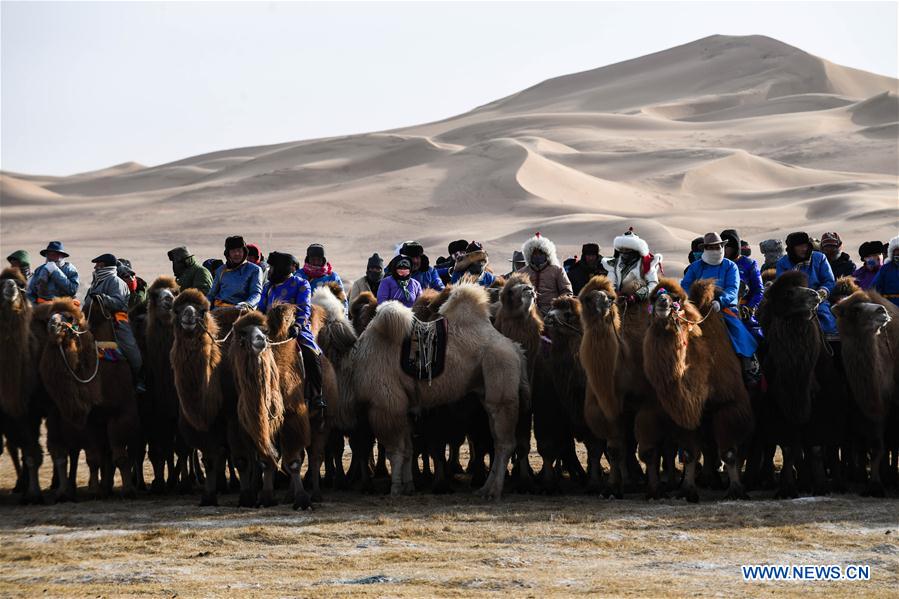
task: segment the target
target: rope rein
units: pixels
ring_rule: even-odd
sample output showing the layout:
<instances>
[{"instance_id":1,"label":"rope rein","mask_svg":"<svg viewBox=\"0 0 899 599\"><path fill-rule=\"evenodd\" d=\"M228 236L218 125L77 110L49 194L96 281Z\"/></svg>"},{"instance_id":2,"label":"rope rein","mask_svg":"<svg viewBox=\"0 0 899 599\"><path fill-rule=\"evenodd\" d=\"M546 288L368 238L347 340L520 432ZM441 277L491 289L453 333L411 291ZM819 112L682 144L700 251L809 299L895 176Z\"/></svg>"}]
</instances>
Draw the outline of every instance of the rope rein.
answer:
<instances>
[{"instance_id":1,"label":"rope rein","mask_svg":"<svg viewBox=\"0 0 899 599\"><path fill-rule=\"evenodd\" d=\"M94 343L94 353L96 362L93 374L88 379L81 379L75 372L68 362L64 351L61 345L57 346L63 361L68 371L76 381L82 384L87 384L93 381L96 377L99 371L100 358L99 355L99 348L96 340Z\"/></svg>"}]
</instances>

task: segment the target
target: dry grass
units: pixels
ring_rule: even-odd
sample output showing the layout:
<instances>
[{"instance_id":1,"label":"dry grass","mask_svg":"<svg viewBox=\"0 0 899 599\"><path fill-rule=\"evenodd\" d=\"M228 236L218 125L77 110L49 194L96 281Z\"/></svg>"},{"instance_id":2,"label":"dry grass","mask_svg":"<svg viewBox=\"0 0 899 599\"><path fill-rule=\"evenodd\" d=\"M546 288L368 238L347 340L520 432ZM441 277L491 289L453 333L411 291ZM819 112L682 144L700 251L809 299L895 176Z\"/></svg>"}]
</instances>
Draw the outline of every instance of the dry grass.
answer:
<instances>
[{"instance_id":1,"label":"dry grass","mask_svg":"<svg viewBox=\"0 0 899 599\"><path fill-rule=\"evenodd\" d=\"M614 502L586 496L542 497L511 496L499 505L485 504L465 491L448 497L421 496L398 498L329 493L326 502L311 513L293 512L288 505L262 510L237 510L235 495L222 497L223 508L198 508L194 496L34 507L13 506L8 495L0 510L0 596L244 596L440 596L505 595L539 597L548 595L677 596L754 596L762 594L895 596L899 583L899 499L871 500L853 496L787 501L715 502L713 492L698 506L672 500L650 503L637 498ZM873 579L867 582L795 583L743 583L738 566L751 563L798 564L870 564ZM0 486L8 489L12 483L11 467L5 457L0 468Z\"/></svg>"}]
</instances>

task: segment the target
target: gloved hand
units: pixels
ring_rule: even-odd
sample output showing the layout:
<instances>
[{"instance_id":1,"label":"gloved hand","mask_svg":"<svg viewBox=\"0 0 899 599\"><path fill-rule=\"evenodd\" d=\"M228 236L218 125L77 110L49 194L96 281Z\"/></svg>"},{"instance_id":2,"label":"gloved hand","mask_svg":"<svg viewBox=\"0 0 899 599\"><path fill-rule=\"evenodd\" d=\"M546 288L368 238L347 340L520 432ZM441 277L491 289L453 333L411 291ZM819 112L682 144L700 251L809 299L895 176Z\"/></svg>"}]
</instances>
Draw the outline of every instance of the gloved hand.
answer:
<instances>
[{"instance_id":1,"label":"gloved hand","mask_svg":"<svg viewBox=\"0 0 899 599\"><path fill-rule=\"evenodd\" d=\"M713 312L720 312L721 308L719 301L715 300L711 302L711 308Z\"/></svg>"},{"instance_id":2,"label":"gloved hand","mask_svg":"<svg viewBox=\"0 0 899 599\"><path fill-rule=\"evenodd\" d=\"M291 325L288 331L288 338L294 339L299 337L301 332L301 326L295 322L293 325Z\"/></svg>"},{"instance_id":3,"label":"gloved hand","mask_svg":"<svg viewBox=\"0 0 899 599\"><path fill-rule=\"evenodd\" d=\"M56 262L48 261L45 265L45 271L48 276L53 276L52 275L60 270Z\"/></svg>"},{"instance_id":4,"label":"gloved hand","mask_svg":"<svg viewBox=\"0 0 899 599\"><path fill-rule=\"evenodd\" d=\"M741 305L739 308L740 312L740 316L742 320L747 320L753 317L755 311L747 305Z\"/></svg>"},{"instance_id":5,"label":"gloved hand","mask_svg":"<svg viewBox=\"0 0 899 599\"><path fill-rule=\"evenodd\" d=\"M241 302L237 304L236 303L235 307L242 311L250 311L254 309L251 305L245 302Z\"/></svg>"},{"instance_id":6,"label":"gloved hand","mask_svg":"<svg viewBox=\"0 0 899 599\"><path fill-rule=\"evenodd\" d=\"M642 301L646 300L649 295L649 289L647 286L643 286L636 289L635 294L638 300Z\"/></svg>"},{"instance_id":7,"label":"gloved hand","mask_svg":"<svg viewBox=\"0 0 899 599\"><path fill-rule=\"evenodd\" d=\"M829 291L825 288L821 288L817 290L817 292L819 297L822 302L828 299L829 295Z\"/></svg>"}]
</instances>

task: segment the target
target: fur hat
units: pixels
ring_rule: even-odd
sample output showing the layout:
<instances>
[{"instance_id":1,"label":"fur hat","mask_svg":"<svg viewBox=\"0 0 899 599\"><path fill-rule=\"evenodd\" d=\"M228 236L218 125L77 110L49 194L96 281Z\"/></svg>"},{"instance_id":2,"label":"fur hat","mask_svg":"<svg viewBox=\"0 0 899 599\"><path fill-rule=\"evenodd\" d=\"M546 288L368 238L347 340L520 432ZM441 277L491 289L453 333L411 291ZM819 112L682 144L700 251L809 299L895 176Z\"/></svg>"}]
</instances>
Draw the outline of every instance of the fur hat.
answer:
<instances>
[{"instance_id":1,"label":"fur hat","mask_svg":"<svg viewBox=\"0 0 899 599\"><path fill-rule=\"evenodd\" d=\"M310 258L318 257L326 260L325 250L323 245L315 243L308 246L306 251L305 262L309 262Z\"/></svg>"},{"instance_id":2,"label":"fur hat","mask_svg":"<svg viewBox=\"0 0 899 599\"><path fill-rule=\"evenodd\" d=\"M805 232L793 232L786 237L785 244L786 248L793 248L799 245L806 244L812 244L812 241L809 235Z\"/></svg>"},{"instance_id":3,"label":"fur hat","mask_svg":"<svg viewBox=\"0 0 899 599\"><path fill-rule=\"evenodd\" d=\"M482 262L485 266L488 262L488 257L487 252L480 250L476 250L465 253L465 255L460 257L453 267L454 272L461 272L467 270L473 263Z\"/></svg>"},{"instance_id":4,"label":"fur hat","mask_svg":"<svg viewBox=\"0 0 899 599\"><path fill-rule=\"evenodd\" d=\"M555 244L549 239L544 237L538 232L524 243L521 251L524 257L524 263L530 264L532 254L535 249L541 250L547 257L549 265L560 266Z\"/></svg>"},{"instance_id":5,"label":"fur hat","mask_svg":"<svg viewBox=\"0 0 899 599\"><path fill-rule=\"evenodd\" d=\"M226 256L228 251L235 249L242 249L246 251L247 247L242 236L236 235L238 236L231 236L226 238L225 242L225 246Z\"/></svg>"},{"instance_id":6,"label":"fur hat","mask_svg":"<svg viewBox=\"0 0 899 599\"><path fill-rule=\"evenodd\" d=\"M451 257L455 252L464 252L468 246L467 240L458 240L451 242L448 246L448 253Z\"/></svg>"},{"instance_id":7,"label":"fur hat","mask_svg":"<svg viewBox=\"0 0 899 599\"><path fill-rule=\"evenodd\" d=\"M423 246L419 242L415 241L407 241L402 244L399 253L404 256L412 258L413 257L421 257L424 253Z\"/></svg>"},{"instance_id":8,"label":"fur hat","mask_svg":"<svg viewBox=\"0 0 899 599\"><path fill-rule=\"evenodd\" d=\"M887 257L890 258L895 250L899 247L899 236L896 236L889 241L887 252Z\"/></svg>"},{"instance_id":9,"label":"fur hat","mask_svg":"<svg viewBox=\"0 0 899 599\"><path fill-rule=\"evenodd\" d=\"M256 244L247 244L248 255L262 261L263 255L261 248Z\"/></svg>"},{"instance_id":10,"label":"fur hat","mask_svg":"<svg viewBox=\"0 0 899 599\"><path fill-rule=\"evenodd\" d=\"M842 241L838 233L834 232L827 232L822 235L821 240L821 247L830 246L834 246L838 247L842 246Z\"/></svg>"},{"instance_id":11,"label":"fur hat","mask_svg":"<svg viewBox=\"0 0 899 599\"><path fill-rule=\"evenodd\" d=\"M768 239L760 242L759 246L760 250L763 254L768 253L777 253L783 256L784 249L784 245L782 241L778 239Z\"/></svg>"},{"instance_id":12,"label":"fur hat","mask_svg":"<svg viewBox=\"0 0 899 599\"><path fill-rule=\"evenodd\" d=\"M600 251L600 246L595 243L586 243L582 245L581 255L582 259L584 255L593 255L598 256Z\"/></svg>"},{"instance_id":13,"label":"fur hat","mask_svg":"<svg viewBox=\"0 0 899 599\"><path fill-rule=\"evenodd\" d=\"M622 235L615 237L613 244L613 248L618 251L625 249L629 249L638 252L641 256L645 256L649 255L649 248L647 243L636 235L633 231L633 228L630 229Z\"/></svg>"},{"instance_id":14,"label":"fur hat","mask_svg":"<svg viewBox=\"0 0 899 599\"><path fill-rule=\"evenodd\" d=\"M884 249L887 245L880 241L867 241L862 243L859 249L859 257L864 260L867 256L874 255L880 255L884 253Z\"/></svg>"}]
</instances>

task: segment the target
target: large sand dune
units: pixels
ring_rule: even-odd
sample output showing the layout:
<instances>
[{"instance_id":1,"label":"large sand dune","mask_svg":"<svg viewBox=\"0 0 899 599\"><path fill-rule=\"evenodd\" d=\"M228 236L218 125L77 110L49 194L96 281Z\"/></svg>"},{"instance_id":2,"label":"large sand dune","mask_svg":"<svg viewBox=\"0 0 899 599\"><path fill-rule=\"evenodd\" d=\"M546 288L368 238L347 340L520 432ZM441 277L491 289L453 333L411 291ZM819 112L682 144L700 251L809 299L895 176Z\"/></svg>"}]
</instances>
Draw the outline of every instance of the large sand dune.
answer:
<instances>
[{"instance_id":1,"label":"large sand dune","mask_svg":"<svg viewBox=\"0 0 899 599\"><path fill-rule=\"evenodd\" d=\"M839 230L853 256L862 240L894 237L899 229L899 101L897 80L833 64L770 38L716 36L611 66L552 79L457 117L400 130L213 152L153 167L127 162L107 169L65 177L4 173L2 177L2 253L23 247L35 252L49 239L63 239L83 270L94 255L111 250L130 259L148 277L169 270L164 251L186 242L200 258L220 255L224 237L237 232L269 249L289 250L301 256L308 242L324 242L336 270L351 280L362 273L365 258L374 251L389 255L402 239L420 238L433 259L445 252L446 242L462 236L483 241L498 269L505 269L507 255L536 230L554 239L564 254L575 253L585 240L608 246L613 236L632 226L668 259L669 272L678 272L692 238L710 230L736 226L753 243L803 228L817 237L826 230Z\"/></svg>"}]
</instances>

